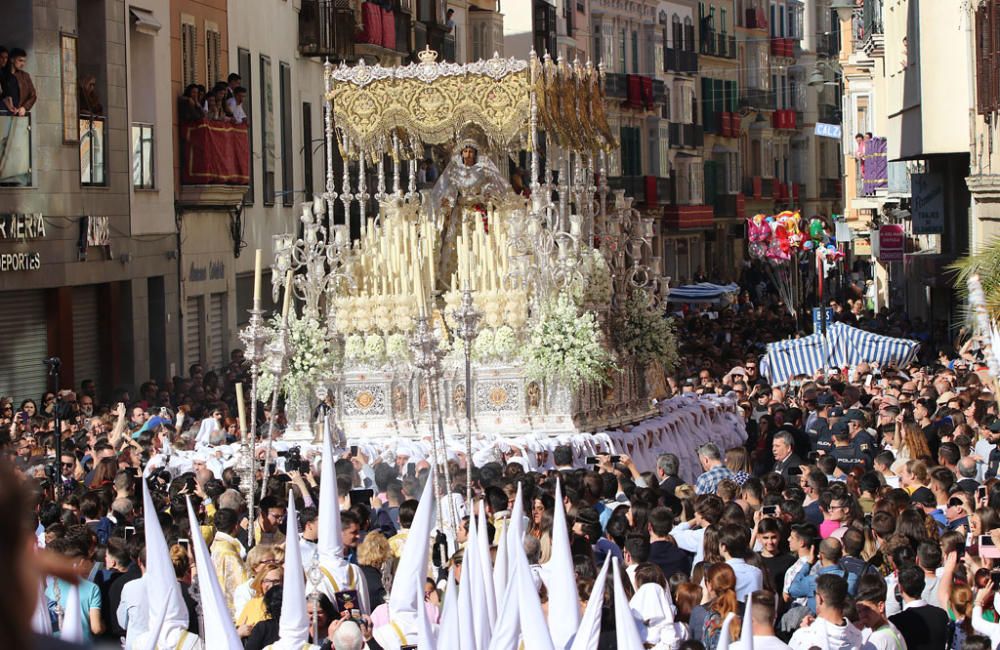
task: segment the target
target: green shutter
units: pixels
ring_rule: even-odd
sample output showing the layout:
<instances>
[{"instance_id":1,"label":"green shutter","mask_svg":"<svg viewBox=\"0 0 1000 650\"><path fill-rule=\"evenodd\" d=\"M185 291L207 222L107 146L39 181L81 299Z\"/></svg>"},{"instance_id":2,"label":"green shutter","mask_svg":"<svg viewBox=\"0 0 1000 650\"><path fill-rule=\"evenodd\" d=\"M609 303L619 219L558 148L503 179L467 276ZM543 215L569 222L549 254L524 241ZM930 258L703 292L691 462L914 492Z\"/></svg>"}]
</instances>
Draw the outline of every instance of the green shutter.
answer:
<instances>
[{"instance_id":1,"label":"green shutter","mask_svg":"<svg viewBox=\"0 0 1000 650\"><path fill-rule=\"evenodd\" d=\"M705 187L704 190L704 197L705 205L713 205L717 194L716 161L705 161L703 165Z\"/></svg>"},{"instance_id":2,"label":"green shutter","mask_svg":"<svg viewBox=\"0 0 1000 650\"><path fill-rule=\"evenodd\" d=\"M714 100L713 102L714 92L713 81L711 78L701 77L702 93L702 97L703 125L706 131L713 133L717 131L717 122L714 112Z\"/></svg>"},{"instance_id":3,"label":"green shutter","mask_svg":"<svg viewBox=\"0 0 1000 650\"><path fill-rule=\"evenodd\" d=\"M725 80L717 79L714 82L714 92L713 97L714 105L714 110L719 113L727 111L727 107L725 101L725 88L726 84Z\"/></svg>"},{"instance_id":4,"label":"green shutter","mask_svg":"<svg viewBox=\"0 0 1000 650\"><path fill-rule=\"evenodd\" d=\"M738 112L738 86L737 81L727 81L728 90L727 95L729 103L729 112Z\"/></svg>"}]
</instances>

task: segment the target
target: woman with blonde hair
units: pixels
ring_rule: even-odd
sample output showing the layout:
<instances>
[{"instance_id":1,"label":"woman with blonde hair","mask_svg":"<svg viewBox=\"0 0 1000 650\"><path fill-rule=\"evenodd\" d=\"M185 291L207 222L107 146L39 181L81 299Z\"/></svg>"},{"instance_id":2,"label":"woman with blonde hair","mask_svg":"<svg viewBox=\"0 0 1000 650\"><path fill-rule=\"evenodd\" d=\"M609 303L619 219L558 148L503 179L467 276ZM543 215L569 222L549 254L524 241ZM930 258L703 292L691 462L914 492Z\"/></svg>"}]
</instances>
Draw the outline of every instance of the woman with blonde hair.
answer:
<instances>
[{"instance_id":1,"label":"woman with blonde hair","mask_svg":"<svg viewBox=\"0 0 1000 650\"><path fill-rule=\"evenodd\" d=\"M247 638L255 625L267 617L267 613L264 601L265 594L272 588L281 584L283 576L283 567L276 563L270 563L260 568L253 580L252 588L254 595L241 611L236 621L237 630L241 638Z\"/></svg>"},{"instance_id":2,"label":"woman with blonde hair","mask_svg":"<svg viewBox=\"0 0 1000 650\"><path fill-rule=\"evenodd\" d=\"M367 534L357 549L357 560L363 574L368 592L368 602L372 610L385 602L388 590L391 585L391 578L395 563L391 547L383 534L377 531L372 531Z\"/></svg>"},{"instance_id":3,"label":"woman with blonde hair","mask_svg":"<svg viewBox=\"0 0 1000 650\"><path fill-rule=\"evenodd\" d=\"M233 593L233 602L234 612L239 614L251 599L260 594L254 591L254 581L260 571L269 565L274 564L282 565L284 561L284 547L267 544L257 544L247 552L245 567L248 580L236 588Z\"/></svg>"},{"instance_id":4,"label":"woman with blonde hair","mask_svg":"<svg viewBox=\"0 0 1000 650\"><path fill-rule=\"evenodd\" d=\"M732 567L724 563L718 563L709 568L705 575L705 589L709 600L704 605L700 605L692 612L690 625L692 638L701 642L707 650L717 650L723 622L728 614L737 612L739 604L735 592L736 578ZM738 638L740 631L740 622L737 617L730 625L730 639Z\"/></svg>"}]
</instances>

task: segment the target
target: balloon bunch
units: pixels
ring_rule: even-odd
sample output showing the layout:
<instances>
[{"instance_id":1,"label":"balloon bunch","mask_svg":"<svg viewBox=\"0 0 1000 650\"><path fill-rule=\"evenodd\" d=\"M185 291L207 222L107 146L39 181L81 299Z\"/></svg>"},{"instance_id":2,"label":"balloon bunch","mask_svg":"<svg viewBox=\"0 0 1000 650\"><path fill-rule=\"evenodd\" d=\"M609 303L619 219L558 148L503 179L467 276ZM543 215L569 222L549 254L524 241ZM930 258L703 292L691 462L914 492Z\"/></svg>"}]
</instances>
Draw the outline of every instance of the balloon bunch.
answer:
<instances>
[{"instance_id":1,"label":"balloon bunch","mask_svg":"<svg viewBox=\"0 0 1000 650\"><path fill-rule=\"evenodd\" d=\"M816 251L827 260L835 261L843 257L824 229L823 221L815 216L807 223L803 220L798 212L784 211L772 216L757 214L748 219L749 254L754 259L765 259L774 265L780 265L790 261L797 251Z\"/></svg>"}]
</instances>

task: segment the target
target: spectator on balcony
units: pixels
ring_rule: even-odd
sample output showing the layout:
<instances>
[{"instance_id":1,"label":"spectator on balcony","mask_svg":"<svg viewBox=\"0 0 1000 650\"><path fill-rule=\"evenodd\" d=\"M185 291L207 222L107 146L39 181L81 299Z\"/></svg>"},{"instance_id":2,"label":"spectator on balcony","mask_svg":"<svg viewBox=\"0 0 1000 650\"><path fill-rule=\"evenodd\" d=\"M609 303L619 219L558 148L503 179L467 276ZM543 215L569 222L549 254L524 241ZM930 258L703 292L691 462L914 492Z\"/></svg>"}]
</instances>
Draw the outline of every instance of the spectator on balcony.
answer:
<instances>
[{"instance_id":1,"label":"spectator on balcony","mask_svg":"<svg viewBox=\"0 0 1000 650\"><path fill-rule=\"evenodd\" d=\"M189 84L186 88L179 102L178 109L179 118L181 122L191 122L200 120L204 118L205 112L202 107L200 86L196 84Z\"/></svg>"},{"instance_id":2,"label":"spectator on balcony","mask_svg":"<svg viewBox=\"0 0 1000 650\"><path fill-rule=\"evenodd\" d=\"M230 73L227 78L227 87L226 104L230 99L234 98L238 88L240 88L242 84L242 79L238 73Z\"/></svg>"},{"instance_id":3,"label":"spectator on balcony","mask_svg":"<svg viewBox=\"0 0 1000 650\"><path fill-rule=\"evenodd\" d=\"M81 78L78 89L78 97L80 114L84 116L94 117L103 115L103 107L100 101L97 91L97 83L96 76L92 75L87 75Z\"/></svg>"},{"instance_id":4,"label":"spectator on balcony","mask_svg":"<svg viewBox=\"0 0 1000 650\"><path fill-rule=\"evenodd\" d=\"M243 124L247 122L247 115L243 107L247 92L246 88L239 86L233 90L233 97L226 100L226 109L232 120L236 124Z\"/></svg>"},{"instance_id":5,"label":"spectator on balcony","mask_svg":"<svg viewBox=\"0 0 1000 650\"><path fill-rule=\"evenodd\" d=\"M36 91L30 76L24 69L27 61L27 54L23 49L14 48L10 51L8 63L0 73L0 86L3 90L0 99L0 109L7 114L21 116L27 115L37 100Z\"/></svg>"},{"instance_id":6,"label":"spectator on balcony","mask_svg":"<svg viewBox=\"0 0 1000 650\"><path fill-rule=\"evenodd\" d=\"M230 119L226 114L219 102L218 98L214 93L207 96L206 105L206 109L205 114L207 118L212 121L229 121Z\"/></svg>"},{"instance_id":7,"label":"spectator on balcony","mask_svg":"<svg viewBox=\"0 0 1000 650\"><path fill-rule=\"evenodd\" d=\"M3 46L0 46L0 76L2 76L2 72L7 65L9 60L9 52L7 48ZM2 85L0 85L0 96L2 96Z\"/></svg>"},{"instance_id":8,"label":"spectator on balcony","mask_svg":"<svg viewBox=\"0 0 1000 650\"><path fill-rule=\"evenodd\" d=\"M227 110L226 103L227 95L229 88L226 82L218 81L213 87L212 91L206 96L203 108L207 113L209 109L208 102L209 98L214 97L217 108L223 113L225 117L230 116Z\"/></svg>"},{"instance_id":9,"label":"spectator on balcony","mask_svg":"<svg viewBox=\"0 0 1000 650\"><path fill-rule=\"evenodd\" d=\"M864 172L865 137L861 133L855 134L856 148L854 155L856 161L857 161L859 173L859 178L863 178Z\"/></svg>"},{"instance_id":10,"label":"spectator on balcony","mask_svg":"<svg viewBox=\"0 0 1000 650\"><path fill-rule=\"evenodd\" d=\"M455 31L456 24L453 17L454 15L454 9L449 8L446 13L446 20L445 25L449 33L454 33Z\"/></svg>"}]
</instances>

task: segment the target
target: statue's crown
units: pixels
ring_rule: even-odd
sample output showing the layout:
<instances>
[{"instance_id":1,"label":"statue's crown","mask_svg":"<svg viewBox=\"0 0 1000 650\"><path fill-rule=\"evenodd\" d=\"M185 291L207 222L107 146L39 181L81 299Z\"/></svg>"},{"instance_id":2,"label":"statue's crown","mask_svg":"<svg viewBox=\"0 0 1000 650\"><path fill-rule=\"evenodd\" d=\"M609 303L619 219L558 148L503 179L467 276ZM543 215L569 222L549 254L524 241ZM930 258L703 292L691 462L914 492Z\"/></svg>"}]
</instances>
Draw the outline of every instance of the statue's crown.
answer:
<instances>
[{"instance_id":1,"label":"statue's crown","mask_svg":"<svg viewBox=\"0 0 1000 650\"><path fill-rule=\"evenodd\" d=\"M429 45L423 50L418 52L417 56L421 64L431 64L435 63L438 57L438 53L435 51L430 49Z\"/></svg>"}]
</instances>

